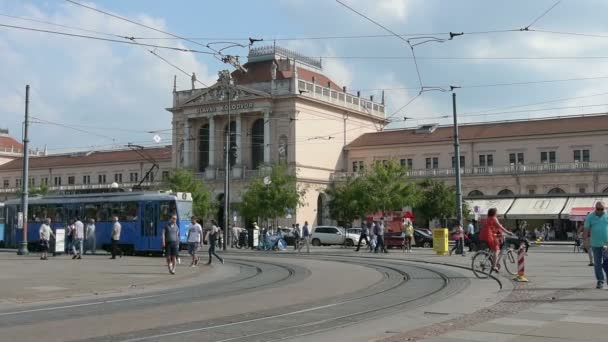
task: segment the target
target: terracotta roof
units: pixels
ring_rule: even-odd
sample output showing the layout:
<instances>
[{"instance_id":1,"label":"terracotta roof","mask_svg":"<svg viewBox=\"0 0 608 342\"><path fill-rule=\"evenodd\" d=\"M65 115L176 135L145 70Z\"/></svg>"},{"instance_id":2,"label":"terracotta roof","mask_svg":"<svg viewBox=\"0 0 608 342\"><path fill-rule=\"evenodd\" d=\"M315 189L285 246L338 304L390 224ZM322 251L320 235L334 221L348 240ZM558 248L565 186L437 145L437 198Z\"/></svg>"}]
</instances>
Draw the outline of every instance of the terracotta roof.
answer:
<instances>
[{"instance_id":1,"label":"terracotta roof","mask_svg":"<svg viewBox=\"0 0 608 342\"><path fill-rule=\"evenodd\" d=\"M271 68L273 61L265 61L246 63L244 66L247 70L246 74L238 70L232 72L232 76L237 84L244 85L251 83L264 82L271 82ZM334 90L342 91L341 87L326 76L320 73L309 70L309 69L298 67L298 78L312 83L313 76L316 83L327 88L329 82ZM276 73L276 80L290 79L294 76L292 70L282 71L277 68Z\"/></svg>"},{"instance_id":2,"label":"terracotta roof","mask_svg":"<svg viewBox=\"0 0 608 342\"><path fill-rule=\"evenodd\" d=\"M0 136L0 148L1 150L8 149L15 149L15 152L22 151L23 145L15 139L9 136Z\"/></svg>"},{"instance_id":3,"label":"terracotta roof","mask_svg":"<svg viewBox=\"0 0 608 342\"><path fill-rule=\"evenodd\" d=\"M86 152L81 152L70 154L48 155L49 156L29 157L29 165L31 169L87 165L124 163L142 161L146 161L138 153L132 150L115 150L111 151L96 151L89 154ZM146 148L141 151L147 156L151 157L158 162L171 160L171 146L166 146L162 147ZM0 166L0 171L15 170L22 169L22 158L18 158Z\"/></svg>"},{"instance_id":4,"label":"terracotta roof","mask_svg":"<svg viewBox=\"0 0 608 342\"><path fill-rule=\"evenodd\" d=\"M608 113L599 115L566 117L522 121L500 122L459 125L459 135L461 141L471 140L501 138L512 138L539 135L557 134L578 133L600 131L608 131ZM396 145L417 144L433 142L447 142L453 140L453 126L441 126L431 133L416 133L416 128L384 131L364 134L349 144L346 148L388 145Z\"/></svg>"}]
</instances>

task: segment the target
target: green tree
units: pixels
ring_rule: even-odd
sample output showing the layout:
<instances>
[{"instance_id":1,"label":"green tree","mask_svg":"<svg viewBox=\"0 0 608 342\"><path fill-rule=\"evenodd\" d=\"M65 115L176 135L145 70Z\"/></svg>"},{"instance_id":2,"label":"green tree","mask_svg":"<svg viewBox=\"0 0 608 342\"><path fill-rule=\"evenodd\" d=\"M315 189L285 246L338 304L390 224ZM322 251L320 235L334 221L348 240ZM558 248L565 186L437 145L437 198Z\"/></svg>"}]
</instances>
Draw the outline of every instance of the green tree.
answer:
<instances>
[{"instance_id":1,"label":"green tree","mask_svg":"<svg viewBox=\"0 0 608 342\"><path fill-rule=\"evenodd\" d=\"M456 192L455 186L450 186L445 183L446 182L429 179L420 182L421 194L421 199L416 209L417 214L426 220L427 222L435 218L441 219L444 226L447 225L447 221L448 219L457 217ZM466 218L470 213L469 209L463 202L463 218Z\"/></svg>"},{"instance_id":2,"label":"green tree","mask_svg":"<svg viewBox=\"0 0 608 342\"><path fill-rule=\"evenodd\" d=\"M269 175L258 177L251 181L244 193L242 195L242 201L239 206L240 211L243 216L252 219L257 218L261 221L273 220L279 217L286 215L289 210L294 210L299 206L303 205L301 198L307 190L298 188L295 173L290 172L286 165L272 165Z\"/></svg>"},{"instance_id":3,"label":"green tree","mask_svg":"<svg viewBox=\"0 0 608 342\"><path fill-rule=\"evenodd\" d=\"M416 184L410 181L407 172L407 167L401 165L395 160L390 160L385 163L376 162L372 166L370 170L365 173L364 177L366 185L370 198L367 202L369 203L368 213L400 210L406 206L413 206L419 201L419 193Z\"/></svg>"},{"instance_id":4,"label":"green tree","mask_svg":"<svg viewBox=\"0 0 608 342\"><path fill-rule=\"evenodd\" d=\"M202 181L196 178L194 174L190 170L184 169L173 169L171 172L164 185L168 187L173 191L178 192L188 192L192 194L193 202L193 214L199 217L204 218L211 213L215 205L215 204L212 200L210 192Z\"/></svg>"},{"instance_id":5,"label":"green tree","mask_svg":"<svg viewBox=\"0 0 608 342\"><path fill-rule=\"evenodd\" d=\"M349 177L342 182L332 182L325 192L329 198L328 204L330 216L337 221L341 225L346 226L350 224L356 219L362 218L368 213L371 206L369 202L371 198L369 194L367 185L363 177Z\"/></svg>"}]
</instances>

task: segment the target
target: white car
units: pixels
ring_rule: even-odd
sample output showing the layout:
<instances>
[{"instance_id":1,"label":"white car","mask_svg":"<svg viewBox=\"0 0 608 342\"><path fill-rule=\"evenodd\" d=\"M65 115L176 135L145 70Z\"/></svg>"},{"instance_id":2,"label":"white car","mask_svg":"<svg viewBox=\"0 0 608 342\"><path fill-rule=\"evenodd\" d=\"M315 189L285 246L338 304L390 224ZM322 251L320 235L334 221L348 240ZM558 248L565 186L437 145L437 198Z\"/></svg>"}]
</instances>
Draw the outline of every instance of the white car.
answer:
<instances>
[{"instance_id":1,"label":"white car","mask_svg":"<svg viewBox=\"0 0 608 342\"><path fill-rule=\"evenodd\" d=\"M359 236L355 234L346 232L344 228L332 226L318 226L313 229L311 236L311 242L313 246L330 245L339 245L354 246L358 240Z\"/></svg>"}]
</instances>

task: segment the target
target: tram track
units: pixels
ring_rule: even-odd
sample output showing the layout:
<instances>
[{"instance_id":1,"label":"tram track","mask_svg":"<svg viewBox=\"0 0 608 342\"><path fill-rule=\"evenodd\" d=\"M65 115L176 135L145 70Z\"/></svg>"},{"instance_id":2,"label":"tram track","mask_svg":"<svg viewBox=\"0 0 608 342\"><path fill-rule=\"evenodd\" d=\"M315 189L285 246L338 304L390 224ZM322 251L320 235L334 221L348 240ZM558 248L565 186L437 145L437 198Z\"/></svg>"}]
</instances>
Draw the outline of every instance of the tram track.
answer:
<instances>
[{"instance_id":1,"label":"tram track","mask_svg":"<svg viewBox=\"0 0 608 342\"><path fill-rule=\"evenodd\" d=\"M95 339L90 341L119 341L126 342L149 341L201 341L218 342L241 341L277 341L314 334L355 324L363 319L368 319L419 306L446 298L464 288L466 282L461 279L451 283L449 274L429 267L398 264L388 265L386 260L358 260L357 264L366 267L370 267L388 275L380 284L374 284L362 291L362 296L347 295L336 298L323 300L324 304L309 302L302 306L262 313L252 318L231 317L209 322L198 322L157 330L156 333L149 331L141 331L111 338ZM349 262L339 257L325 258L321 260L343 263ZM432 284L427 284L429 280L439 281ZM407 287L412 282L418 282L412 287ZM267 322L278 322L279 327ZM191 328L194 324L200 327Z\"/></svg>"}]
</instances>

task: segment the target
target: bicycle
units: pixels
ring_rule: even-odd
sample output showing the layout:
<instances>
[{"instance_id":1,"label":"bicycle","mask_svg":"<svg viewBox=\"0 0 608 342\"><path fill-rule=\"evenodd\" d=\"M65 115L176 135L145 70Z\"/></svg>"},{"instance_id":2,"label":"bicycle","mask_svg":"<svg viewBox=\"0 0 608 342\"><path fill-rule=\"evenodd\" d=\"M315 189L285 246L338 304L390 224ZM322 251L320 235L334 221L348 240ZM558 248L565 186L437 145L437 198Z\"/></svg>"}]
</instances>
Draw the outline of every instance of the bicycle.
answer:
<instances>
[{"instance_id":1,"label":"bicycle","mask_svg":"<svg viewBox=\"0 0 608 342\"><path fill-rule=\"evenodd\" d=\"M492 266L494 256L488 247L480 250L473 256L471 268L476 277L482 279L488 278L494 270ZM498 257L498 261L496 265L499 270L501 260L507 273L513 275L517 275L517 260L515 256L514 250L505 243L503 243Z\"/></svg>"}]
</instances>

